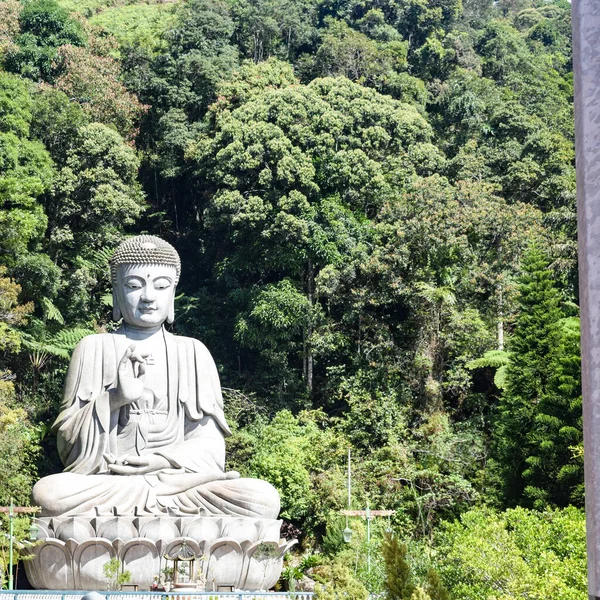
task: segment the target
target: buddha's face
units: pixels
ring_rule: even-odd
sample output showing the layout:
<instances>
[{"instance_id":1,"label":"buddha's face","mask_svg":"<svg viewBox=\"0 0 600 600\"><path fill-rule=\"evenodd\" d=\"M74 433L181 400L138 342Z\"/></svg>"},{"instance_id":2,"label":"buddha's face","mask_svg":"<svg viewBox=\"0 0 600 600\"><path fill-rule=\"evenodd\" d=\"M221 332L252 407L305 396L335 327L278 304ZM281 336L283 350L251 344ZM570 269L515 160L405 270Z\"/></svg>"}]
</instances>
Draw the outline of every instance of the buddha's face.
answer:
<instances>
[{"instance_id":1,"label":"buddha's face","mask_svg":"<svg viewBox=\"0 0 600 600\"><path fill-rule=\"evenodd\" d=\"M176 276L176 271L174 267L159 265L130 265L124 264L117 267L116 298L124 320L127 324L142 328L151 328L162 324L167 318L174 299Z\"/></svg>"}]
</instances>

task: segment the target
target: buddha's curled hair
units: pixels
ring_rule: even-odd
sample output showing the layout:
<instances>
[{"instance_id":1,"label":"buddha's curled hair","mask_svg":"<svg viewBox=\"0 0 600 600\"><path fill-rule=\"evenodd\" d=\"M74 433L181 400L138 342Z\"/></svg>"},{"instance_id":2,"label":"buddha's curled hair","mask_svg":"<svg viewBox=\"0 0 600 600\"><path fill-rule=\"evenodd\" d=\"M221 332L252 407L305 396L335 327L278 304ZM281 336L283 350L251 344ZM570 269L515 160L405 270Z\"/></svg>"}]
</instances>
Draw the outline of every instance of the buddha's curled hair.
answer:
<instances>
[{"instance_id":1,"label":"buddha's curled hair","mask_svg":"<svg viewBox=\"0 0 600 600\"><path fill-rule=\"evenodd\" d=\"M164 265L176 268L176 278L175 285L178 282L181 270L181 263L179 255L173 246L167 242L155 236L145 235L141 235L127 239L120 243L110 259L111 278L114 285L116 282L117 269L119 265L124 264Z\"/></svg>"}]
</instances>

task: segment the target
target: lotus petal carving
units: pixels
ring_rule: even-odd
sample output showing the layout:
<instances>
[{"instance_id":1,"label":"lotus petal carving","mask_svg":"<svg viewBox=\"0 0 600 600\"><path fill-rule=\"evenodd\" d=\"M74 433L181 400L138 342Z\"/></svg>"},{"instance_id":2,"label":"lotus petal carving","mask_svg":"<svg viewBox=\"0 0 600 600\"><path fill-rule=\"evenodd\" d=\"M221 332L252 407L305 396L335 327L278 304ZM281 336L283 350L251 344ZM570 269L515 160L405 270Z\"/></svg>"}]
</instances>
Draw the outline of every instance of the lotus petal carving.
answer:
<instances>
[{"instance_id":1,"label":"lotus petal carving","mask_svg":"<svg viewBox=\"0 0 600 600\"><path fill-rule=\"evenodd\" d=\"M281 572L284 554L296 541L287 542L278 538L281 520L233 517L173 516L107 516L90 517L45 517L37 520L42 543L32 548L33 558L24 563L30 583L37 589L65 590L69 589L92 590L107 587L102 565L113 557L117 557L125 570L132 572L131 582L138 584L140 590L149 589L155 577L166 565L164 556L168 551L184 541L195 557L196 573L203 572L208 591L224 585L250 591L267 590L275 584Z\"/></svg>"}]
</instances>

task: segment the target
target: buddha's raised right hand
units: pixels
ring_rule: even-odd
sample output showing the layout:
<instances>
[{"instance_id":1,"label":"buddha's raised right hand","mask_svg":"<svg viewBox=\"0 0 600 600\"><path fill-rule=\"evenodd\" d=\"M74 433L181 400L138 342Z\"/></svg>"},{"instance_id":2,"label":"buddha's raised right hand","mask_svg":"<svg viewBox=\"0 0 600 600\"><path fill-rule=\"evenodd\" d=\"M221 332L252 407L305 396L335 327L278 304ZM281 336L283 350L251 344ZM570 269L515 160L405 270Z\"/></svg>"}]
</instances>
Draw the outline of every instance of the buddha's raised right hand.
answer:
<instances>
[{"instance_id":1,"label":"buddha's raised right hand","mask_svg":"<svg viewBox=\"0 0 600 600\"><path fill-rule=\"evenodd\" d=\"M145 394L152 394L151 390L146 390L144 384L144 376L146 369L146 363L149 353L136 352L136 344L131 344L125 352L119 364L117 372L117 379L113 402L115 408L125 405L140 401ZM137 363L137 374L135 366Z\"/></svg>"}]
</instances>

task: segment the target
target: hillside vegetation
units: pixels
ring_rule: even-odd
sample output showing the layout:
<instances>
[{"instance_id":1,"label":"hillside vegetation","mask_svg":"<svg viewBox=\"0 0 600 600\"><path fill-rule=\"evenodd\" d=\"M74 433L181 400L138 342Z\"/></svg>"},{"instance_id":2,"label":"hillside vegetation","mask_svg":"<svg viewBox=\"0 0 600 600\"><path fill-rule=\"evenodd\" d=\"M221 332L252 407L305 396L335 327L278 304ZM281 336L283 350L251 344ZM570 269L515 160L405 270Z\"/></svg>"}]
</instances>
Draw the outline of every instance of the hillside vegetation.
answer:
<instances>
[{"instance_id":1,"label":"hillside vegetation","mask_svg":"<svg viewBox=\"0 0 600 600\"><path fill-rule=\"evenodd\" d=\"M228 467L272 482L280 490L287 534L299 536L302 556L289 557L286 586L309 568L323 598L386 591L390 600L543 598L580 599L586 594L574 163L570 4L562 0L223 0L152 1L102 0L1 0L0 5L0 425L0 502L26 503L35 478L61 469L49 428L57 414L69 353L88 332L112 330L107 259L123 236L146 232L164 237L179 249L183 263L174 332L202 339L218 363L233 435L228 441ZM369 548L363 519L351 519L353 541L344 546L339 511L346 506L347 448L353 453L352 506L395 509L390 522L375 520Z\"/></svg>"}]
</instances>

